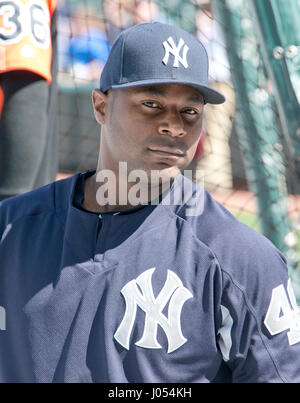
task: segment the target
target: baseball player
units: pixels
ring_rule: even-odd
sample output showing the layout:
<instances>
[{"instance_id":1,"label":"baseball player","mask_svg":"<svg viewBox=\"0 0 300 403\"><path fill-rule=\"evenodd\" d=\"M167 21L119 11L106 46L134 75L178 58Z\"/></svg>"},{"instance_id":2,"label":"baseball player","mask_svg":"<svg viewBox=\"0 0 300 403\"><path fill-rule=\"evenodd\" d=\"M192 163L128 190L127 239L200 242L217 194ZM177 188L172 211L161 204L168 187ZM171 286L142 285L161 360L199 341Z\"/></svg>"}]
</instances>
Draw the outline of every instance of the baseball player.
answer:
<instances>
[{"instance_id":1,"label":"baseball player","mask_svg":"<svg viewBox=\"0 0 300 403\"><path fill-rule=\"evenodd\" d=\"M54 181L57 171L56 132L56 91L55 87L56 61L56 16L55 12L56 0L0 0L0 94L2 94L2 103L0 99L0 200L24 193Z\"/></svg>"},{"instance_id":2,"label":"baseball player","mask_svg":"<svg viewBox=\"0 0 300 403\"><path fill-rule=\"evenodd\" d=\"M98 169L83 172L25 194L3 201L0 207L0 381L5 382L137 382L141 383L214 382L300 382L300 338L299 315L284 256L264 237L238 221L206 191L192 183L184 171L192 159L200 136L205 103L219 104L224 102L224 96L208 86L208 61L204 47L195 37L174 26L158 23L145 23L128 29L119 35L114 44L101 76L100 88L93 91L93 105L96 120L102 125Z\"/></svg>"}]
</instances>

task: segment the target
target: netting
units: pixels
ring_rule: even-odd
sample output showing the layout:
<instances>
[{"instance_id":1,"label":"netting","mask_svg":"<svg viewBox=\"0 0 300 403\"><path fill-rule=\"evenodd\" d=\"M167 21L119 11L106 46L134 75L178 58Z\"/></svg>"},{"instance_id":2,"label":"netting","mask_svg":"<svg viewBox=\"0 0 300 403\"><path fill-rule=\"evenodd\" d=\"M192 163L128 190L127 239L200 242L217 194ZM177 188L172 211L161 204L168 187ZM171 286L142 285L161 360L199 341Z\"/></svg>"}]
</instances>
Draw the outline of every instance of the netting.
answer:
<instances>
[{"instance_id":1,"label":"netting","mask_svg":"<svg viewBox=\"0 0 300 403\"><path fill-rule=\"evenodd\" d=\"M144 22L157 21L175 24L196 35L205 45L210 61L209 84L224 94L227 100L223 105L207 105L203 131L193 163L193 168L205 171L205 187L239 219L267 236L287 257L297 295L300 299L299 275L300 235L300 199L299 172L300 150L299 140L300 58L300 39L296 27L300 20L300 1L292 0L283 1L277 0L260 2L256 0L188 0L59 0L58 5L58 71L59 163L60 173L71 173L96 167L99 147L100 129L94 118L91 105L91 89L99 87L99 76L107 58L110 47L119 32L135 24Z\"/></svg>"}]
</instances>

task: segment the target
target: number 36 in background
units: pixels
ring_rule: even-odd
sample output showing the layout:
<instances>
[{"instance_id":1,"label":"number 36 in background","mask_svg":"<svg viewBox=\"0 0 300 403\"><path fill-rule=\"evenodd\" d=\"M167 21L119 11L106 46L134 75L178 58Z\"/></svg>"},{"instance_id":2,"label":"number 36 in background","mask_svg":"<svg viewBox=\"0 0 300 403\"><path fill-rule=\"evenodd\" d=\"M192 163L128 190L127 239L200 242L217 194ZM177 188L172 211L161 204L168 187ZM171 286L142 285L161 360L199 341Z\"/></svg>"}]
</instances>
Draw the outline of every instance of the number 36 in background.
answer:
<instances>
[{"instance_id":1,"label":"number 36 in background","mask_svg":"<svg viewBox=\"0 0 300 403\"><path fill-rule=\"evenodd\" d=\"M49 24L50 18L49 9L43 1L35 0L31 0L25 4L18 0L0 0L0 45L8 45L17 43L27 35L35 46L46 50L50 44L50 33Z\"/></svg>"},{"instance_id":2,"label":"number 36 in background","mask_svg":"<svg viewBox=\"0 0 300 403\"><path fill-rule=\"evenodd\" d=\"M265 318L264 323L269 332L272 336L288 330L287 335L290 346L300 342L300 312L292 287L291 281L289 278L287 285L287 292L282 284L272 290L271 298L268 310Z\"/></svg>"}]
</instances>

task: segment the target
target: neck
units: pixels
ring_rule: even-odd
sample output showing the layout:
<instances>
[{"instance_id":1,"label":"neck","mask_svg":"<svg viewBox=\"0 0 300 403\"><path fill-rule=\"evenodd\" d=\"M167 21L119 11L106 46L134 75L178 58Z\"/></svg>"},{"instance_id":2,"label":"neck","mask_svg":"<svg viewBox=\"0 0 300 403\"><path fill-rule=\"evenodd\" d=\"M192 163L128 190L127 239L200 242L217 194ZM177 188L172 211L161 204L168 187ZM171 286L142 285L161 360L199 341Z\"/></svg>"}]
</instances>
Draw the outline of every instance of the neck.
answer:
<instances>
[{"instance_id":1,"label":"neck","mask_svg":"<svg viewBox=\"0 0 300 403\"><path fill-rule=\"evenodd\" d=\"M120 211L129 209L143 204L147 204L158 199L160 195L169 189L175 176L179 173L179 169L172 167L168 170L160 171L153 171L142 169L138 169L128 166L127 162L121 161L116 161L112 158L108 158L109 153L102 150L110 150L106 145L101 143L97 168L96 173L85 180L83 207L89 211L100 212ZM157 177L153 176L153 172L158 172ZM100 139L104 142L105 135ZM135 172L137 176L132 175Z\"/></svg>"},{"instance_id":2,"label":"neck","mask_svg":"<svg viewBox=\"0 0 300 403\"><path fill-rule=\"evenodd\" d=\"M114 175L113 171L97 169L96 173L85 180L84 189L84 196L83 207L88 210L94 212L105 212L126 210L137 206L150 203L157 204L159 198L164 192L168 191L174 179L170 177L168 181L157 180L157 184L147 180L143 182L138 178L136 182L130 182L127 177L120 175ZM106 175L111 172L111 175Z\"/></svg>"}]
</instances>

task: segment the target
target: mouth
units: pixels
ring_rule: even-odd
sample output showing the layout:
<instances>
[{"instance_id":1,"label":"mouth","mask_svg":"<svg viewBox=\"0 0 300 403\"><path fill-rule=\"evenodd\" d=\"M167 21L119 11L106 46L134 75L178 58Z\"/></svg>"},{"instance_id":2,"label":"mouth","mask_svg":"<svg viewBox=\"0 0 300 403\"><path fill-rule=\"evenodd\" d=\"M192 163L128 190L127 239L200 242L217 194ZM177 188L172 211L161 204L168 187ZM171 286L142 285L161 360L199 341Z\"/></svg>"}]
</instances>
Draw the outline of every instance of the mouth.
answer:
<instances>
[{"instance_id":1,"label":"mouth","mask_svg":"<svg viewBox=\"0 0 300 403\"><path fill-rule=\"evenodd\" d=\"M148 150L153 153L160 156L168 158L177 158L184 157L184 153L180 150L166 147L148 147Z\"/></svg>"}]
</instances>

